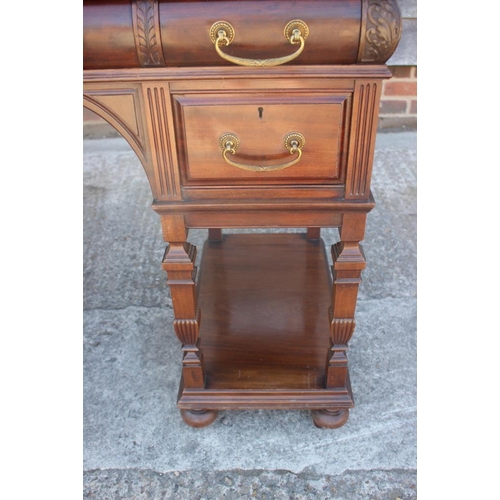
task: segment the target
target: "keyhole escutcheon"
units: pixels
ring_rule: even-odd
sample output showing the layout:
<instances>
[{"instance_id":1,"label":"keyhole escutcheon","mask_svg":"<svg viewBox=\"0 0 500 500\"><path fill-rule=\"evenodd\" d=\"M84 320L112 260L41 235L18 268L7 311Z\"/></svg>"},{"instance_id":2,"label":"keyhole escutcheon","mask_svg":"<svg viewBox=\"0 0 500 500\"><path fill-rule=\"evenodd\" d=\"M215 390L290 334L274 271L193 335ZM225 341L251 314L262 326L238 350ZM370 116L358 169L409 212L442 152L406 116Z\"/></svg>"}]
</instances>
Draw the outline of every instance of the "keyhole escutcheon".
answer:
<instances>
[{"instance_id":1,"label":"keyhole escutcheon","mask_svg":"<svg viewBox=\"0 0 500 500\"><path fill-rule=\"evenodd\" d=\"M259 118L262 119L263 112L263 108L261 107L259 107L258 110L259 114Z\"/></svg>"}]
</instances>

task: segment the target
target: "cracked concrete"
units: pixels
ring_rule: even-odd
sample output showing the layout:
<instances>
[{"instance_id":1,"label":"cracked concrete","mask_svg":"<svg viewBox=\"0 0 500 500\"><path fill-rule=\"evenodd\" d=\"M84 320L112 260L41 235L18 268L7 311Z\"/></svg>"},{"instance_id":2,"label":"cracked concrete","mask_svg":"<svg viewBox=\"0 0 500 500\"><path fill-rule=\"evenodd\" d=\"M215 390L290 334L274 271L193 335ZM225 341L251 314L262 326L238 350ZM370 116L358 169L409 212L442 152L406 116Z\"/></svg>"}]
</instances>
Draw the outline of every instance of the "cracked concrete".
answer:
<instances>
[{"instance_id":1,"label":"cracked concrete","mask_svg":"<svg viewBox=\"0 0 500 500\"><path fill-rule=\"evenodd\" d=\"M378 135L372 186L377 205L369 216L364 248L367 259L357 312L357 326L349 351L351 378L356 404L345 427L334 431L315 429L307 411L247 411L221 412L212 427L194 430L183 423L175 406L180 370L180 348L171 327L172 311L166 280L160 264L165 248L157 215L150 209L151 195L141 165L123 139L84 140L84 470L84 496L95 499L138 498L293 498L400 499L416 498L416 133L391 133ZM191 231L189 240L200 248L207 232ZM327 245L337 241L336 229L321 231Z\"/></svg>"}]
</instances>

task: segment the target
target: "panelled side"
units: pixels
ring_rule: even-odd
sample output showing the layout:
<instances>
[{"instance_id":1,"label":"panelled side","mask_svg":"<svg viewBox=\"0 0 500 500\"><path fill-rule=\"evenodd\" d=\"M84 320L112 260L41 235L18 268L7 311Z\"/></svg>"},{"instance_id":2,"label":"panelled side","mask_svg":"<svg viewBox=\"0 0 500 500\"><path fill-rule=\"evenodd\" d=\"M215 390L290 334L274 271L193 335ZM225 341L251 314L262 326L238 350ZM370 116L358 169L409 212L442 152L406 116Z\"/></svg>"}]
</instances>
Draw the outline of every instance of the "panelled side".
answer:
<instances>
[{"instance_id":1,"label":"panelled side","mask_svg":"<svg viewBox=\"0 0 500 500\"><path fill-rule=\"evenodd\" d=\"M141 89L141 84L136 82L85 82L83 90L83 106L94 112L113 126L128 143L136 154L142 164L149 182L154 197L156 198L157 184L154 167L151 161L151 150L149 144L149 136L146 124L145 110Z\"/></svg>"}]
</instances>

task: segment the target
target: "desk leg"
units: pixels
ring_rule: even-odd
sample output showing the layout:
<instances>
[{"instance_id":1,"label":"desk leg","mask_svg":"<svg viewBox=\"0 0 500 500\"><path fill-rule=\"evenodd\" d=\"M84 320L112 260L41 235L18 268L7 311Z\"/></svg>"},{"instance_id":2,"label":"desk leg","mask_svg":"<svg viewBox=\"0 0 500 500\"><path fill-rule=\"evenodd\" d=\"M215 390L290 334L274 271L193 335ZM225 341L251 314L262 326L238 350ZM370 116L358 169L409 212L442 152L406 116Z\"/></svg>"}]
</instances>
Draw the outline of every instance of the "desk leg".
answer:
<instances>
[{"instance_id":1,"label":"desk leg","mask_svg":"<svg viewBox=\"0 0 500 500\"><path fill-rule=\"evenodd\" d=\"M169 242L163 259L162 266L167 273L168 284L170 288L174 313L174 330L182 344L183 356L183 379L185 388L203 388L205 384L202 353L198 346L199 329L201 317L200 311L197 306L196 287L196 247L186 241L188 233L184 226L183 216L162 216L162 225L165 238Z\"/></svg>"},{"instance_id":2,"label":"desk leg","mask_svg":"<svg viewBox=\"0 0 500 500\"><path fill-rule=\"evenodd\" d=\"M200 311L197 306L196 289L196 247L187 242L188 231L184 225L183 216L167 216L161 215L161 219L165 242L169 241L162 263L162 267L167 273L167 282L170 288L174 313L174 330L182 344L183 356L183 378L185 386L191 388L204 388L203 356L198 346L199 329L201 317Z\"/></svg>"},{"instance_id":3,"label":"desk leg","mask_svg":"<svg viewBox=\"0 0 500 500\"><path fill-rule=\"evenodd\" d=\"M188 389L201 389L205 387L205 376L203 358L203 354L199 346L199 332L201 317L201 312L197 305L196 282L196 247L187 242L188 231L185 227L183 215L161 215L161 221L165 241L169 242L161 265L166 272L171 294L174 311L174 330L182 345L183 356L182 369L183 388ZM181 416L186 423L194 427L203 427L213 422L217 415L217 411L205 410L194 411L188 410L181 410Z\"/></svg>"},{"instance_id":4,"label":"desk leg","mask_svg":"<svg viewBox=\"0 0 500 500\"><path fill-rule=\"evenodd\" d=\"M361 271L366 267L366 263L360 242L364 237L366 214L362 213L349 213L343 215L343 222L340 231L341 241L332 246L333 272L333 282L332 305L329 311L330 317L330 348L328 352L326 366L326 388L346 388L348 383L348 361L347 357L348 343L354 333L355 325L355 312L358 290L361 279ZM334 428L343 425L348 419L349 409L333 409L313 412L314 423L320 427Z\"/></svg>"}]
</instances>

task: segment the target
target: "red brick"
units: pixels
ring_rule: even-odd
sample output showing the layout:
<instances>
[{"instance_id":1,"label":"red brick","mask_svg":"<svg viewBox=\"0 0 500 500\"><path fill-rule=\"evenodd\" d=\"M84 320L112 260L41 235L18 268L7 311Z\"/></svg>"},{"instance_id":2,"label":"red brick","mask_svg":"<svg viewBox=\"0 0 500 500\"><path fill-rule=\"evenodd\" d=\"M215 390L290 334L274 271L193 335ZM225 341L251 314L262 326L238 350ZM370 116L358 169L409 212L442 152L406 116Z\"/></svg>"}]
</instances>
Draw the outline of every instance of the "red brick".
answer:
<instances>
[{"instance_id":1,"label":"red brick","mask_svg":"<svg viewBox=\"0 0 500 500\"><path fill-rule=\"evenodd\" d=\"M385 85L384 91L384 95L391 96L417 96L417 86L416 82L392 81L387 81Z\"/></svg>"},{"instance_id":2,"label":"red brick","mask_svg":"<svg viewBox=\"0 0 500 500\"><path fill-rule=\"evenodd\" d=\"M412 100L410 104L410 109L409 113L412 114L417 114L417 100Z\"/></svg>"},{"instance_id":3,"label":"red brick","mask_svg":"<svg viewBox=\"0 0 500 500\"><path fill-rule=\"evenodd\" d=\"M411 78L412 68L411 66L393 66L389 68L393 76L393 78Z\"/></svg>"},{"instance_id":4,"label":"red brick","mask_svg":"<svg viewBox=\"0 0 500 500\"><path fill-rule=\"evenodd\" d=\"M406 113L407 106L407 102L402 100L382 100L380 108L380 114L402 114Z\"/></svg>"}]
</instances>

